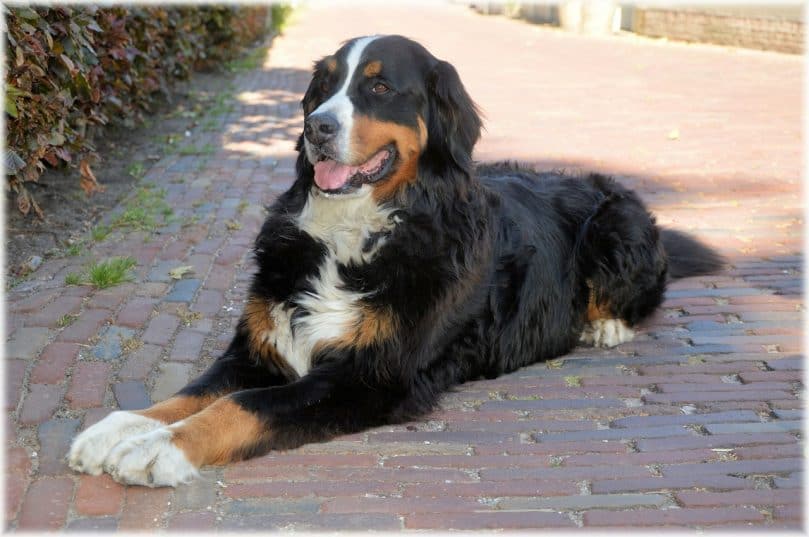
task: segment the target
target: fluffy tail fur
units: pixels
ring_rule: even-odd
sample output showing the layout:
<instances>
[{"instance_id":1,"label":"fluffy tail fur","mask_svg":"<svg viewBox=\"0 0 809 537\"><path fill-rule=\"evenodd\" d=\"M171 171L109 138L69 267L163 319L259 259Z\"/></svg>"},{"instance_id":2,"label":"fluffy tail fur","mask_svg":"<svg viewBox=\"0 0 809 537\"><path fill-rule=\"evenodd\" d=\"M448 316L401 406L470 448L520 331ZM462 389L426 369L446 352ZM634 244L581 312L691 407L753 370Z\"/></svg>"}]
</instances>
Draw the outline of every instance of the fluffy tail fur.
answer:
<instances>
[{"instance_id":1,"label":"fluffy tail fur","mask_svg":"<svg viewBox=\"0 0 809 537\"><path fill-rule=\"evenodd\" d=\"M714 250L703 244L695 238L683 232L667 229L662 229L661 234L661 239L668 258L668 279L673 280L693 276L709 274L719 271L726 263L723 257Z\"/></svg>"}]
</instances>

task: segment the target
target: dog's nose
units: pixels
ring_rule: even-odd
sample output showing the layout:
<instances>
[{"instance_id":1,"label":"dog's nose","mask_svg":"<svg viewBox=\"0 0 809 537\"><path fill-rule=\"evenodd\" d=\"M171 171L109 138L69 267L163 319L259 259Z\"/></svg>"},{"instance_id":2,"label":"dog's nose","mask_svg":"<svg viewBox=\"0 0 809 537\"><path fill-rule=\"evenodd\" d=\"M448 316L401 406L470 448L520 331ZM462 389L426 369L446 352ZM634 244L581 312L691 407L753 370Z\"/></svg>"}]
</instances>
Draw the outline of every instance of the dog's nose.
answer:
<instances>
[{"instance_id":1,"label":"dog's nose","mask_svg":"<svg viewBox=\"0 0 809 537\"><path fill-rule=\"evenodd\" d=\"M306 137L312 144L320 145L330 140L335 137L339 129L339 123L336 117L329 113L325 113L312 114L306 119L304 131Z\"/></svg>"}]
</instances>

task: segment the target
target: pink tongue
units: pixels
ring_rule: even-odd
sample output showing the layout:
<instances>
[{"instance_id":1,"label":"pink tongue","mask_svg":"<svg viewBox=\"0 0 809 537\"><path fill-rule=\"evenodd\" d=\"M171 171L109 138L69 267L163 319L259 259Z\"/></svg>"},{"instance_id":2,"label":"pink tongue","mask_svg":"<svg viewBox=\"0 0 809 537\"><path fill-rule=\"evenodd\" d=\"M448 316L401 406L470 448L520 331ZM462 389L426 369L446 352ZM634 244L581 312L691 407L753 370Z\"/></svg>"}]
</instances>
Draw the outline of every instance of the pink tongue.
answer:
<instances>
[{"instance_id":1,"label":"pink tongue","mask_svg":"<svg viewBox=\"0 0 809 537\"><path fill-rule=\"evenodd\" d=\"M315 179L316 184L323 190L332 190L337 189L345 185L351 176L355 174L358 168L350 166L331 160L318 162L314 165Z\"/></svg>"},{"instance_id":2,"label":"pink tongue","mask_svg":"<svg viewBox=\"0 0 809 537\"><path fill-rule=\"evenodd\" d=\"M366 162L359 166L351 166L331 160L321 161L314 165L315 181L319 188L326 190L333 190L338 189L345 185L353 175L359 172L368 175L372 174L380 168L390 153L386 150L381 150Z\"/></svg>"}]
</instances>

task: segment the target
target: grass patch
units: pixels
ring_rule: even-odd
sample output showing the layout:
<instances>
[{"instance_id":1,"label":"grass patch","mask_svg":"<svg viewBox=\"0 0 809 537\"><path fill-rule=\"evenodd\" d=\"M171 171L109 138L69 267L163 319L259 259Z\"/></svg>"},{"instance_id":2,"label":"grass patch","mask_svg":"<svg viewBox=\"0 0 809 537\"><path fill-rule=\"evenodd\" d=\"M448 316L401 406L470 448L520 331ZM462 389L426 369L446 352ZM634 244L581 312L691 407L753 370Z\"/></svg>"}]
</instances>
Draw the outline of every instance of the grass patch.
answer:
<instances>
[{"instance_id":1,"label":"grass patch","mask_svg":"<svg viewBox=\"0 0 809 537\"><path fill-rule=\"evenodd\" d=\"M97 225L91 232L91 237L93 241L98 242L103 241L112 231L110 227L105 225Z\"/></svg>"},{"instance_id":2,"label":"grass patch","mask_svg":"<svg viewBox=\"0 0 809 537\"><path fill-rule=\"evenodd\" d=\"M77 242L70 245L66 250L67 255L73 257L77 256L82 252L83 242Z\"/></svg>"},{"instance_id":3,"label":"grass patch","mask_svg":"<svg viewBox=\"0 0 809 537\"><path fill-rule=\"evenodd\" d=\"M57 322L57 327L62 328L69 326L79 318L79 315L69 314L65 314Z\"/></svg>"},{"instance_id":4,"label":"grass patch","mask_svg":"<svg viewBox=\"0 0 809 537\"><path fill-rule=\"evenodd\" d=\"M129 281L133 280L130 270L136 265L136 261L131 257L114 257L92 264L89 268L87 274L87 282L97 288L102 289L110 287Z\"/></svg>"},{"instance_id":5,"label":"grass patch","mask_svg":"<svg viewBox=\"0 0 809 537\"><path fill-rule=\"evenodd\" d=\"M81 285L83 279L80 273L71 273L66 274L65 281L65 285Z\"/></svg>"},{"instance_id":6,"label":"grass patch","mask_svg":"<svg viewBox=\"0 0 809 537\"><path fill-rule=\"evenodd\" d=\"M130 164L127 170L128 174L138 180L142 178L145 174L145 165L141 162L137 162Z\"/></svg>"},{"instance_id":7,"label":"grass patch","mask_svg":"<svg viewBox=\"0 0 809 537\"><path fill-rule=\"evenodd\" d=\"M196 155L212 155L215 151L215 147L211 144L206 144L200 148L192 144L193 145L183 146L178 150L178 154L183 156Z\"/></svg>"},{"instance_id":8,"label":"grass patch","mask_svg":"<svg viewBox=\"0 0 809 537\"><path fill-rule=\"evenodd\" d=\"M126 204L124 211L117 216L111 223L112 228L126 228L135 230L152 231L161 224L167 223L167 219L173 214L173 210L165 201L166 189L157 189L151 186L144 186L137 190L135 197Z\"/></svg>"},{"instance_id":9,"label":"grass patch","mask_svg":"<svg viewBox=\"0 0 809 537\"><path fill-rule=\"evenodd\" d=\"M231 112L234 108L232 101L234 97L233 91L226 91L219 94L214 98L214 102L209 109L208 114L210 116L216 116Z\"/></svg>"},{"instance_id":10,"label":"grass patch","mask_svg":"<svg viewBox=\"0 0 809 537\"><path fill-rule=\"evenodd\" d=\"M240 222L231 219L225 222L225 225L228 230L233 231L242 229L242 225Z\"/></svg>"},{"instance_id":11,"label":"grass patch","mask_svg":"<svg viewBox=\"0 0 809 537\"><path fill-rule=\"evenodd\" d=\"M564 378L565 384L566 382L567 387L581 387L582 385L582 380L580 376L565 376Z\"/></svg>"},{"instance_id":12,"label":"grass patch","mask_svg":"<svg viewBox=\"0 0 809 537\"><path fill-rule=\"evenodd\" d=\"M92 263L83 274L75 273L69 273L65 278L65 285L91 285L99 289L105 289L126 282L133 280L130 270L137 264L135 259L131 257L113 257L105 260Z\"/></svg>"}]
</instances>

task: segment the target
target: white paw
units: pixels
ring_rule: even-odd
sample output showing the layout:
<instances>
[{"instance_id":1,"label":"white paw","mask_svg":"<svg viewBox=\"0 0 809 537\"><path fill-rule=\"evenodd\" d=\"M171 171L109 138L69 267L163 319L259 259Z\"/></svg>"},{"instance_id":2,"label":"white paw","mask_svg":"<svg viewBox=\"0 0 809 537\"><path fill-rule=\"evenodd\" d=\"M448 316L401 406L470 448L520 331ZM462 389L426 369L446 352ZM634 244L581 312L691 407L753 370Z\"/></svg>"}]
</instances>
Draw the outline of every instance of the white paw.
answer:
<instances>
[{"instance_id":1,"label":"white paw","mask_svg":"<svg viewBox=\"0 0 809 537\"><path fill-rule=\"evenodd\" d=\"M125 440L114 447L104 462L104 469L117 481L124 484L143 485L151 487L166 486L174 486L192 481L198 474L196 467L189 462L184 453L171 442L172 434L170 429L164 427L159 429Z\"/></svg>"},{"instance_id":2,"label":"white paw","mask_svg":"<svg viewBox=\"0 0 809 537\"><path fill-rule=\"evenodd\" d=\"M624 342L631 341L634 337L634 331L626 325L624 321L620 319L596 319L586 326L580 337L580 341L600 347L613 347Z\"/></svg>"},{"instance_id":3,"label":"white paw","mask_svg":"<svg viewBox=\"0 0 809 537\"><path fill-rule=\"evenodd\" d=\"M69 466L74 470L98 476L102 470L102 465L104 460L115 445L127 438L141 434L162 427L163 423L159 421L126 411L115 411L77 436L73 441L67 457Z\"/></svg>"}]
</instances>

